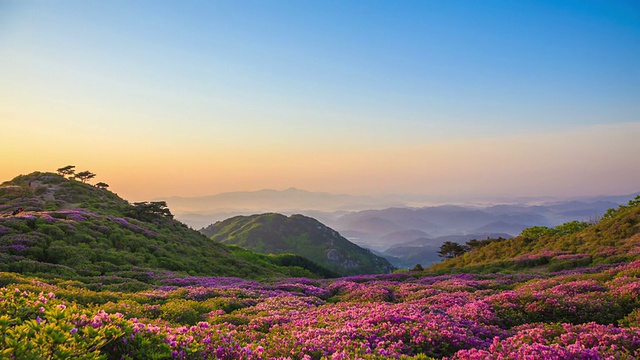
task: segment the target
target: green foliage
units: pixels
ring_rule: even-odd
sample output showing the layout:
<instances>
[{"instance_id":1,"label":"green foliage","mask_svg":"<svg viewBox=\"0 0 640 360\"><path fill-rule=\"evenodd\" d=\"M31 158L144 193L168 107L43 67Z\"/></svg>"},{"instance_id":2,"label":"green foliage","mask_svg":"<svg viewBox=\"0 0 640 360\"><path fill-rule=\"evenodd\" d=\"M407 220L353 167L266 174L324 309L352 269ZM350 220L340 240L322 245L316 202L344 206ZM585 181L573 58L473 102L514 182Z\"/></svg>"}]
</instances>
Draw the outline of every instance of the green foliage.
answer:
<instances>
[{"instance_id":1,"label":"green foliage","mask_svg":"<svg viewBox=\"0 0 640 360\"><path fill-rule=\"evenodd\" d=\"M269 254L270 261L279 266L288 267L297 267L303 270L306 270L316 276L320 275L319 276L323 278L334 278L339 276L338 274L323 267L301 256L292 254L277 254L279 255ZM309 276L307 275L302 275L302 271L299 275L290 275L293 277Z\"/></svg>"},{"instance_id":2,"label":"green foliage","mask_svg":"<svg viewBox=\"0 0 640 360\"><path fill-rule=\"evenodd\" d=\"M590 226L587 222L582 222L576 220L569 222L557 226L554 230L554 234L561 235L559 236L573 234L583 230Z\"/></svg>"},{"instance_id":3,"label":"green foliage","mask_svg":"<svg viewBox=\"0 0 640 360\"><path fill-rule=\"evenodd\" d=\"M547 269L552 272L556 272L558 271L586 267L592 264L593 260L592 256L585 256L581 257L565 259L557 257L550 260Z\"/></svg>"},{"instance_id":4,"label":"green foliage","mask_svg":"<svg viewBox=\"0 0 640 360\"><path fill-rule=\"evenodd\" d=\"M103 182L99 182L95 184L95 187L103 189L105 189L109 187L109 185Z\"/></svg>"},{"instance_id":5,"label":"green foliage","mask_svg":"<svg viewBox=\"0 0 640 360\"><path fill-rule=\"evenodd\" d=\"M2 358L31 359L103 359L107 357L100 350L123 335L124 331L115 324L108 324L95 328L88 323L82 324L76 323L70 314L90 316L95 315L73 304L66 304L42 294L38 294L16 289L15 291L5 288L0 290L0 296L3 300L0 315L0 331L3 335L0 339L0 353ZM104 321L118 320L105 315Z\"/></svg>"},{"instance_id":6,"label":"green foliage","mask_svg":"<svg viewBox=\"0 0 640 360\"><path fill-rule=\"evenodd\" d=\"M583 230L590 226L588 222L582 222L576 220L559 225L554 228L550 228L545 226L536 226L524 229L519 236L528 240L536 240L543 237L548 236L553 236L558 235L560 236L573 234Z\"/></svg>"},{"instance_id":7,"label":"green foliage","mask_svg":"<svg viewBox=\"0 0 640 360\"><path fill-rule=\"evenodd\" d=\"M625 205L620 205L617 209L611 208L606 211L602 218L605 219L613 219L617 215L626 211L632 208L636 207L640 205L640 195L638 195L633 199L629 200L629 202Z\"/></svg>"},{"instance_id":8,"label":"green foliage","mask_svg":"<svg viewBox=\"0 0 640 360\"><path fill-rule=\"evenodd\" d=\"M138 202L134 203L131 209L128 214L132 217L141 220L146 221L150 221L161 217L174 218L167 206L166 201L156 201L154 202Z\"/></svg>"},{"instance_id":9,"label":"green foliage","mask_svg":"<svg viewBox=\"0 0 640 360\"><path fill-rule=\"evenodd\" d=\"M455 242L447 241L440 246L438 253L438 256L442 257L445 259L452 259L459 256L463 255L466 251L465 247Z\"/></svg>"},{"instance_id":10,"label":"green foliage","mask_svg":"<svg viewBox=\"0 0 640 360\"><path fill-rule=\"evenodd\" d=\"M74 176L74 178L79 180L83 183L85 183L96 176L96 174L92 173L89 171L81 171L83 172L76 173Z\"/></svg>"},{"instance_id":11,"label":"green foliage","mask_svg":"<svg viewBox=\"0 0 640 360\"><path fill-rule=\"evenodd\" d=\"M640 308L636 308L630 313L622 319L619 322L620 326L633 327L640 327Z\"/></svg>"},{"instance_id":12,"label":"green foliage","mask_svg":"<svg viewBox=\"0 0 640 360\"><path fill-rule=\"evenodd\" d=\"M72 165L70 165L57 169L58 174L59 174L62 176L73 176L75 172L74 168L76 167Z\"/></svg>"},{"instance_id":13,"label":"green foliage","mask_svg":"<svg viewBox=\"0 0 640 360\"><path fill-rule=\"evenodd\" d=\"M424 271L424 269L421 264L416 264L410 271L416 272L420 272Z\"/></svg>"},{"instance_id":14,"label":"green foliage","mask_svg":"<svg viewBox=\"0 0 640 360\"><path fill-rule=\"evenodd\" d=\"M494 242L498 242L506 240L506 239L502 237L497 237L499 238L489 238L482 240L472 239L466 242L465 245L468 251L473 251L473 250L490 244Z\"/></svg>"},{"instance_id":15,"label":"green foliage","mask_svg":"<svg viewBox=\"0 0 640 360\"><path fill-rule=\"evenodd\" d=\"M192 300L178 299L173 299L160 306L160 314L164 320L180 324L194 325L198 322L204 319L203 315L210 311L203 311L204 306L201 306L200 302Z\"/></svg>"},{"instance_id":16,"label":"green foliage","mask_svg":"<svg viewBox=\"0 0 640 360\"><path fill-rule=\"evenodd\" d=\"M536 240L544 236L550 235L554 234L554 230L545 226L536 226L528 228L527 228L523 230L519 236L522 238L529 240Z\"/></svg>"}]
</instances>

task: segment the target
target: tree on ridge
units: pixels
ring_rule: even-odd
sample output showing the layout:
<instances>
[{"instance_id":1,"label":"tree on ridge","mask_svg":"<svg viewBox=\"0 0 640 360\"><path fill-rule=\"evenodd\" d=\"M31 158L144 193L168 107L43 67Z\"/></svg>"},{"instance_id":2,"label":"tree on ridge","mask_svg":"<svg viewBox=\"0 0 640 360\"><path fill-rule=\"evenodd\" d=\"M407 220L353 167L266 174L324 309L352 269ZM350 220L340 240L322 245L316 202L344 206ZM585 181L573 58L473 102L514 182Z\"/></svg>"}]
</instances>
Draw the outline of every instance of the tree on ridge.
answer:
<instances>
[{"instance_id":1,"label":"tree on ridge","mask_svg":"<svg viewBox=\"0 0 640 360\"><path fill-rule=\"evenodd\" d=\"M72 165L70 165L57 169L57 171L60 175L65 176L73 176L75 172L74 168L76 167Z\"/></svg>"},{"instance_id":2,"label":"tree on ridge","mask_svg":"<svg viewBox=\"0 0 640 360\"><path fill-rule=\"evenodd\" d=\"M466 251L465 247L455 242L447 241L442 244L437 254L445 259L451 259L463 255Z\"/></svg>"},{"instance_id":3,"label":"tree on ridge","mask_svg":"<svg viewBox=\"0 0 640 360\"><path fill-rule=\"evenodd\" d=\"M89 171L83 171L78 173L73 176L77 179L78 179L83 183L85 183L96 176L96 174L92 173Z\"/></svg>"},{"instance_id":4,"label":"tree on ridge","mask_svg":"<svg viewBox=\"0 0 640 360\"><path fill-rule=\"evenodd\" d=\"M102 188L100 189L105 189L110 186L109 185L103 182L97 182L99 183L95 184L95 187Z\"/></svg>"}]
</instances>

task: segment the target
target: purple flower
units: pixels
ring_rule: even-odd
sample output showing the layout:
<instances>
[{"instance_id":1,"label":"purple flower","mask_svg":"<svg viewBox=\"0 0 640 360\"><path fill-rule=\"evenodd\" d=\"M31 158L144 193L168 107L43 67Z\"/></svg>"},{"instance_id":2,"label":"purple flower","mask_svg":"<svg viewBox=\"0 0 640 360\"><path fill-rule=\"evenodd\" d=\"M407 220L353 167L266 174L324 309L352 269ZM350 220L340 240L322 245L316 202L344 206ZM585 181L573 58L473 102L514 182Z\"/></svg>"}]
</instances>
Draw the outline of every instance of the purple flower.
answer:
<instances>
[{"instance_id":1,"label":"purple flower","mask_svg":"<svg viewBox=\"0 0 640 360\"><path fill-rule=\"evenodd\" d=\"M123 226L128 226L129 224L130 223L126 220L125 219L111 216L108 216L108 220L109 219L113 221L118 223Z\"/></svg>"}]
</instances>

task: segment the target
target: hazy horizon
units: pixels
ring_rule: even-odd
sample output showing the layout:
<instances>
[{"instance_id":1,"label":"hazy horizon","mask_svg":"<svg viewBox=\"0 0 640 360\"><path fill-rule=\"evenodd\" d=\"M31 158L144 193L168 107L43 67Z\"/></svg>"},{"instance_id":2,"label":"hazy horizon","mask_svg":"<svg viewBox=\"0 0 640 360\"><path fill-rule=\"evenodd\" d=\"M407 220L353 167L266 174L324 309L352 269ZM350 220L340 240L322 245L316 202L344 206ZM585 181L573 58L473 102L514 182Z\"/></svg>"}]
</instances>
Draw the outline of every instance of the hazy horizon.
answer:
<instances>
[{"instance_id":1,"label":"hazy horizon","mask_svg":"<svg viewBox=\"0 0 640 360\"><path fill-rule=\"evenodd\" d=\"M0 145L2 181L34 171L52 171L69 164L95 173L125 200L137 201L172 196L207 196L228 192L294 188L335 194L368 195L412 194L448 199L623 195L637 192L640 181L640 17L640 5L633 1L486 1L242 1L112 1L108 2L0 0L0 116L4 138Z\"/></svg>"}]
</instances>

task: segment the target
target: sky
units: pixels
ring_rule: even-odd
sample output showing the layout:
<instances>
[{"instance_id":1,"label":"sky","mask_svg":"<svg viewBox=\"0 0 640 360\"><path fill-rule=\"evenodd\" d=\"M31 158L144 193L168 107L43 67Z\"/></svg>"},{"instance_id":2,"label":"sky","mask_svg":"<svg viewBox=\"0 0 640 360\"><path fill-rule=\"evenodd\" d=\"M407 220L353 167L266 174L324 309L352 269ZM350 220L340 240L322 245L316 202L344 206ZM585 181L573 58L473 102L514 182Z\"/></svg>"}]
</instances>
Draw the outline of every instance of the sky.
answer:
<instances>
[{"instance_id":1,"label":"sky","mask_svg":"<svg viewBox=\"0 0 640 360\"><path fill-rule=\"evenodd\" d=\"M418 194L442 197L485 197L622 195L640 191L640 3L636 1L563 0L559 1L442 1L308 0L168 1L0 0L0 182L35 171L52 171L67 165L93 172L115 192L131 202L167 196L199 196L225 192L296 187L308 190L359 195Z\"/></svg>"}]
</instances>

